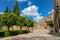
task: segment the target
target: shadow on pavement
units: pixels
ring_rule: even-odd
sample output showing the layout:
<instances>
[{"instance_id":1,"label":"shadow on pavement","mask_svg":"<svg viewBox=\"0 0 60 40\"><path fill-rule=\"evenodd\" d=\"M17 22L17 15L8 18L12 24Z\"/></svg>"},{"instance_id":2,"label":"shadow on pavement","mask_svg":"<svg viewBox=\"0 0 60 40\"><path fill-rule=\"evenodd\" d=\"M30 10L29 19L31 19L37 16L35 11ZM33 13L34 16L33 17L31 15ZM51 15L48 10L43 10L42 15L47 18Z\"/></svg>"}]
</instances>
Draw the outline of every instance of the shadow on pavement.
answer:
<instances>
[{"instance_id":1,"label":"shadow on pavement","mask_svg":"<svg viewBox=\"0 0 60 40\"><path fill-rule=\"evenodd\" d=\"M47 33L56 37L60 37L60 33L52 32L49 33Z\"/></svg>"}]
</instances>

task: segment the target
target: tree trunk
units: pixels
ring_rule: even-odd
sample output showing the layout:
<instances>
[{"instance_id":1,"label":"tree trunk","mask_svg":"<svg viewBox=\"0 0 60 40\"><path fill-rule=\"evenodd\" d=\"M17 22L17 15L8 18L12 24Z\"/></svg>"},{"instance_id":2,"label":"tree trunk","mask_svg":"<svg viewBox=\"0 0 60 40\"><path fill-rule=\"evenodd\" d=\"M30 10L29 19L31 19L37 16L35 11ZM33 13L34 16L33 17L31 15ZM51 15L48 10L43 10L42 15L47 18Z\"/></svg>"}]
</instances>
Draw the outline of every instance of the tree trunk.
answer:
<instances>
[{"instance_id":1,"label":"tree trunk","mask_svg":"<svg viewBox=\"0 0 60 40\"><path fill-rule=\"evenodd\" d=\"M22 30L22 27L20 27L20 30Z\"/></svg>"},{"instance_id":2,"label":"tree trunk","mask_svg":"<svg viewBox=\"0 0 60 40\"><path fill-rule=\"evenodd\" d=\"M55 28L55 32L58 33L58 28Z\"/></svg>"},{"instance_id":3,"label":"tree trunk","mask_svg":"<svg viewBox=\"0 0 60 40\"><path fill-rule=\"evenodd\" d=\"M32 33L33 31L33 26L32 28Z\"/></svg>"},{"instance_id":4,"label":"tree trunk","mask_svg":"<svg viewBox=\"0 0 60 40\"><path fill-rule=\"evenodd\" d=\"M29 26L28 29L29 31Z\"/></svg>"},{"instance_id":5,"label":"tree trunk","mask_svg":"<svg viewBox=\"0 0 60 40\"><path fill-rule=\"evenodd\" d=\"M8 31L10 31L10 27L8 25Z\"/></svg>"}]
</instances>

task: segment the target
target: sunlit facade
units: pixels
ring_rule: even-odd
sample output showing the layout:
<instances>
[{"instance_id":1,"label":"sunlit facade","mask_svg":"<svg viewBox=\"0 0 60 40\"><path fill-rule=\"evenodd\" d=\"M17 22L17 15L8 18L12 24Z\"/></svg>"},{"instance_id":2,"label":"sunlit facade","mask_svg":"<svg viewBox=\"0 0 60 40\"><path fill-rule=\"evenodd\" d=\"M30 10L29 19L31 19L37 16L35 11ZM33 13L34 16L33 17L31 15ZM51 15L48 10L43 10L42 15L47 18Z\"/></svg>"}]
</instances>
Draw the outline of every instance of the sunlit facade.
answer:
<instances>
[{"instance_id":1,"label":"sunlit facade","mask_svg":"<svg viewBox=\"0 0 60 40\"><path fill-rule=\"evenodd\" d=\"M40 28L43 29L49 29L50 28L47 24L47 23L45 22L50 21L52 20L54 23L54 11L52 11L51 10L50 15L49 17L45 17L43 18L41 23L40 24Z\"/></svg>"},{"instance_id":2,"label":"sunlit facade","mask_svg":"<svg viewBox=\"0 0 60 40\"><path fill-rule=\"evenodd\" d=\"M59 23L60 19L60 0L55 0L54 3L54 25L55 29L59 29L59 28L60 24L59 26L60 22Z\"/></svg>"},{"instance_id":3,"label":"sunlit facade","mask_svg":"<svg viewBox=\"0 0 60 40\"><path fill-rule=\"evenodd\" d=\"M40 28L43 29L49 29L49 27L46 22L46 21L50 20L50 17L45 17L41 20L43 21L40 23Z\"/></svg>"}]
</instances>

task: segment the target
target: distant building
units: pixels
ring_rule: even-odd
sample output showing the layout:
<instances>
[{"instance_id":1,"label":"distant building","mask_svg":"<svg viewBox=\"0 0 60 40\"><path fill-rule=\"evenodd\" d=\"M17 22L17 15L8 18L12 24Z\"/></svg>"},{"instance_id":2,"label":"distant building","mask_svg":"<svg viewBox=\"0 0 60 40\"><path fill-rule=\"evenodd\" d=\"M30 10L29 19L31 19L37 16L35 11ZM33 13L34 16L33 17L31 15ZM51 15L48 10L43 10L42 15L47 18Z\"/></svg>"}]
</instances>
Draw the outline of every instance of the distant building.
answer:
<instances>
[{"instance_id":1,"label":"distant building","mask_svg":"<svg viewBox=\"0 0 60 40\"><path fill-rule=\"evenodd\" d=\"M47 21L48 21L52 20L54 24L54 11L52 11L51 10L50 15L49 17L44 17L41 22L40 24L40 28L43 29L49 29L49 27L46 22Z\"/></svg>"},{"instance_id":2,"label":"distant building","mask_svg":"<svg viewBox=\"0 0 60 40\"><path fill-rule=\"evenodd\" d=\"M50 17L44 17L42 20L41 24L40 22L40 29L48 29L49 28L46 22L48 20L50 20Z\"/></svg>"},{"instance_id":3,"label":"distant building","mask_svg":"<svg viewBox=\"0 0 60 40\"><path fill-rule=\"evenodd\" d=\"M36 22L34 22L34 29L38 29L39 24Z\"/></svg>"},{"instance_id":4,"label":"distant building","mask_svg":"<svg viewBox=\"0 0 60 40\"><path fill-rule=\"evenodd\" d=\"M49 14L51 14L50 17L53 22L54 20L54 11L53 11Z\"/></svg>"}]
</instances>

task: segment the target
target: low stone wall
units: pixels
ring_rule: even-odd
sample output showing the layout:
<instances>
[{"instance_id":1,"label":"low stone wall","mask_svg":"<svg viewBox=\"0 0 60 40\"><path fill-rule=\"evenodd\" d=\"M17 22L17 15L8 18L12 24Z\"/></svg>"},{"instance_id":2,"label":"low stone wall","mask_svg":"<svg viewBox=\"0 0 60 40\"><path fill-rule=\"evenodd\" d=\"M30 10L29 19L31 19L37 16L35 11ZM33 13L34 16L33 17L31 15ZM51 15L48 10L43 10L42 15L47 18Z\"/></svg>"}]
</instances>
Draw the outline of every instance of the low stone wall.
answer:
<instances>
[{"instance_id":1,"label":"low stone wall","mask_svg":"<svg viewBox=\"0 0 60 40\"><path fill-rule=\"evenodd\" d=\"M10 27L10 30L20 30L20 26L19 26L13 25L15 26ZM0 29L4 30L8 30L8 27L6 26L4 26ZM27 26L23 26L25 27L22 27L22 30L28 30ZM32 30L32 27L30 27L29 30Z\"/></svg>"},{"instance_id":2,"label":"low stone wall","mask_svg":"<svg viewBox=\"0 0 60 40\"><path fill-rule=\"evenodd\" d=\"M60 40L60 37L29 37L31 38L23 37L14 37L8 38L9 37L1 39L0 40Z\"/></svg>"}]
</instances>

